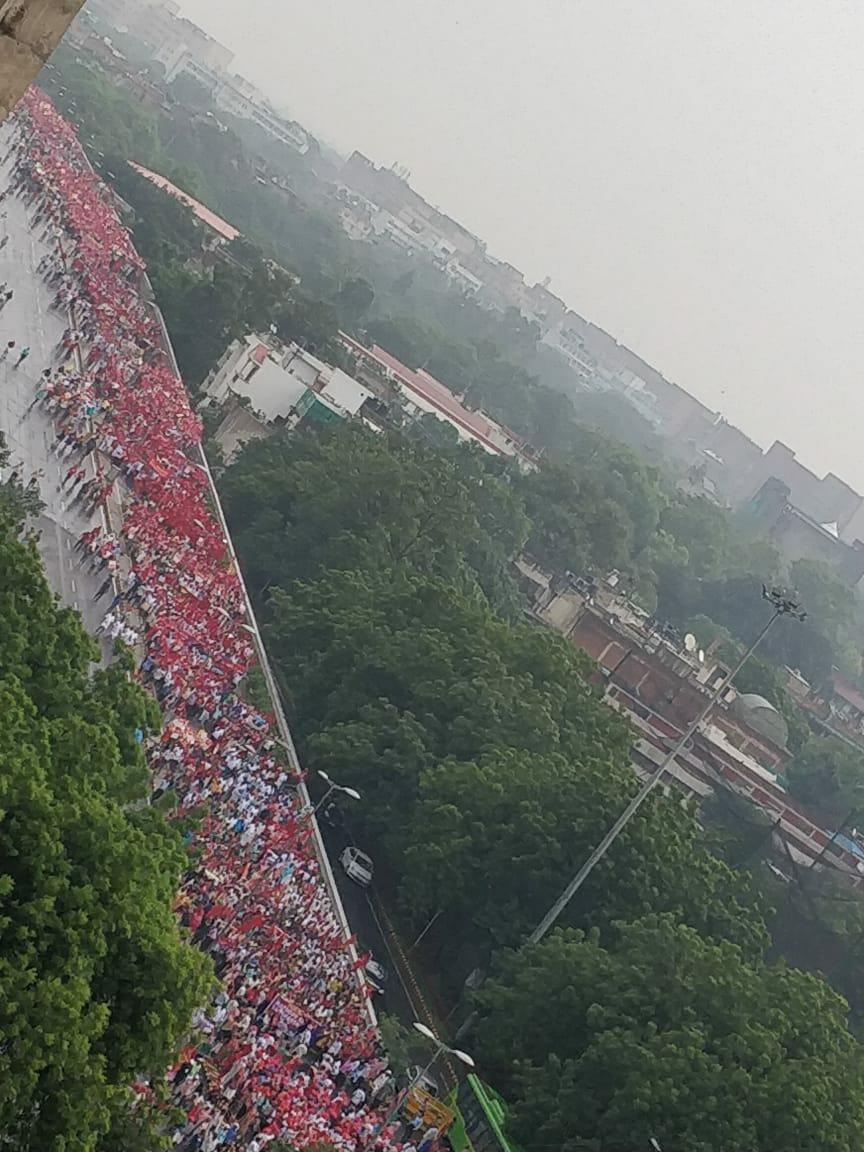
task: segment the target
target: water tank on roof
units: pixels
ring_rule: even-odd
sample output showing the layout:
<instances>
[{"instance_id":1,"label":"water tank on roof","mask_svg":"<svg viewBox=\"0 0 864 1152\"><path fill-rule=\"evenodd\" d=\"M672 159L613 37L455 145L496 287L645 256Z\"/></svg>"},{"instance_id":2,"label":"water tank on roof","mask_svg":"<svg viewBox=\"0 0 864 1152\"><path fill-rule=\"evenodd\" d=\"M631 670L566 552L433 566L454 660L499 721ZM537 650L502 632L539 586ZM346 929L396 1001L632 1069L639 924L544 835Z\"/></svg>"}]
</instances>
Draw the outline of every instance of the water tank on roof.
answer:
<instances>
[{"instance_id":1,"label":"water tank on roof","mask_svg":"<svg viewBox=\"0 0 864 1152\"><path fill-rule=\"evenodd\" d=\"M754 731L781 747L785 747L788 737L788 729L785 719L769 701L757 694L751 693L737 696L730 709L735 717Z\"/></svg>"}]
</instances>

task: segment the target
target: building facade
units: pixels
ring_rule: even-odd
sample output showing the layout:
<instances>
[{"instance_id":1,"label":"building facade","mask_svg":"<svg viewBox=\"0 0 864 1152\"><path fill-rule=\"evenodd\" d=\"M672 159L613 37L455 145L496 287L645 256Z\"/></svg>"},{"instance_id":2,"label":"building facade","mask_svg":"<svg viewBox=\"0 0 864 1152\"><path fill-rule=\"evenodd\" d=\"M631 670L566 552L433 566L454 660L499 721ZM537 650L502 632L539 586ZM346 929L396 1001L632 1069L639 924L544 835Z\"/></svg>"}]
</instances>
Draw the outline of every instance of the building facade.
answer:
<instances>
[{"instance_id":1,"label":"building facade","mask_svg":"<svg viewBox=\"0 0 864 1152\"><path fill-rule=\"evenodd\" d=\"M360 368L388 383L409 419L418 419L430 415L452 427L460 440L476 444L489 454L512 458L524 472L533 470L537 464L530 446L514 432L480 411L467 408L445 385L423 369L415 370L404 364L382 347L375 345L367 347L344 332L339 333L342 346L354 357Z\"/></svg>"},{"instance_id":2,"label":"building facade","mask_svg":"<svg viewBox=\"0 0 864 1152\"><path fill-rule=\"evenodd\" d=\"M269 436L278 427L293 427L305 423L329 423L362 416L363 407L372 399L372 392L346 372L322 361L296 344L283 345L273 339L253 335L232 343L204 384L205 406L222 408L225 415L215 435L222 448L225 459L229 462L244 443Z\"/></svg>"},{"instance_id":3,"label":"building facade","mask_svg":"<svg viewBox=\"0 0 864 1152\"><path fill-rule=\"evenodd\" d=\"M116 31L127 33L152 50L154 57L169 72L175 61L185 53L190 53L202 66L216 70L228 70L234 58L233 52L191 21L183 17L175 0L88 0L88 11Z\"/></svg>"},{"instance_id":4,"label":"building facade","mask_svg":"<svg viewBox=\"0 0 864 1152\"><path fill-rule=\"evenodd\" d=\"M832 567L840 579L850 587L856 587L864 575L864 541L856 539L850 544L840 538L837 522L821 523L807 514L793 503L789 485L772 475L761 487L745 507L743 514L749 527L755 532L768 538L775 543L787 563L791 564L798 560L805 559L822 562Z\"/></svg>"}]
</instances>

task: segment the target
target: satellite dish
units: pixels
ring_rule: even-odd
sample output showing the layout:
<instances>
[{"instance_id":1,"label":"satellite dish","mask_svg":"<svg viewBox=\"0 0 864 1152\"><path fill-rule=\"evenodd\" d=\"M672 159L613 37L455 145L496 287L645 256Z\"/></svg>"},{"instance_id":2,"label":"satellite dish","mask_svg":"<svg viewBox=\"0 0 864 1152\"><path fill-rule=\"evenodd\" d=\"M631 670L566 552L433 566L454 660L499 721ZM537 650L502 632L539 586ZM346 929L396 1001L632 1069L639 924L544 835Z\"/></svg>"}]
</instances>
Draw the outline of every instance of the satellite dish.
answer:
<instances>
[{"instance_id":1,"label":"satellite dish","mask_svg":"<svg viewBox=\"0 0 864 1152\"><path fill-rule=\"evenodd\" d=\"M697 646L697 642L695 636L691 633L687 633L684 639L684 645L686 650L691 653L695 651Z\"/></svg>"}]
</instances>

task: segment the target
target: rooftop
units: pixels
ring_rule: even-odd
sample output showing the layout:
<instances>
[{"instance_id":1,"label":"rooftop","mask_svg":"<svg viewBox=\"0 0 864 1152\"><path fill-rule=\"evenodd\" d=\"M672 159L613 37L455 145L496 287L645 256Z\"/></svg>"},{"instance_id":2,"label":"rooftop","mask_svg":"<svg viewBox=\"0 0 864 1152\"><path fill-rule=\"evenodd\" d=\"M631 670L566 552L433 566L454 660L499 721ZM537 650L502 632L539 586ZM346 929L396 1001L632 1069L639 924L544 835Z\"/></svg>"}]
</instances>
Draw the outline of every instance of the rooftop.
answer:
<instances>
[{"instance_id":1,"label":"rooftop","mask_svg":"<svg viewBox=\"0 0 864 1152\"><path fill-rule=\"evenodd\" d=\"M229 242L239 237L241 233L229 223L214 213L208 208L175 185L165 177L129 160L129 165L140 175L190 209L199 221Z\"/></svg>"},{"instance_id":2,"label":"rooftop","mask_svg":"<svg viewBox=\"0 0 864 1152\"><path fill-rule=\"evenodd\" d=\"M835 694L848 702L858 711L864 713L864 695L848 680L840 674L835 672L832 679L833 689Z\"/></svg>"},{"instance_id":3,"label":"rooftop","mask_svg":"<svg viewBox=\"0 0 864 1152\"><path fill-rule=\"evenodd\" d=\"M514 432L480 412L467 409L446 386L423 369L415 370L404 364L386 350L376 344L369 349L344 333L340 333L340 338L349 350L374 362L397 379L407 389L414 392L438 410L448 419L462 428L491 452L498 454L527 455L525 442Z\"/></svg>"},{"instance_id":4,"label":"rooftop","mask_svg":"<svg viewBox=\"0 0 864 1152\"><path fill-rule=\"evenodd\" d=\"M732 705L732 713L740 721L781 748L785 748L788 738L788 729L785 719L771 703L762 696L754 693L746 693L737 696Z\"/></svg>"}]
</instances>

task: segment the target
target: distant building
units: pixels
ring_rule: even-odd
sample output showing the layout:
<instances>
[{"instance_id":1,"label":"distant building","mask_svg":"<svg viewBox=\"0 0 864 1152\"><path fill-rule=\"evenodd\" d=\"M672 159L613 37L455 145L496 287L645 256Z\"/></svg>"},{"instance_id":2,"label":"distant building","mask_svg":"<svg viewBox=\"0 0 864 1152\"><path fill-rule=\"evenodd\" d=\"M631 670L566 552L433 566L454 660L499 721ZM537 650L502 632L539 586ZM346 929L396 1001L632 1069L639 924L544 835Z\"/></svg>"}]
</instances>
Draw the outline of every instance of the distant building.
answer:
<instances>
[{"instance_id":1,"label":"distant building","mask_svg":"<svg viewBox=\"0 0 864 1152\"><path fill-rule=\"evenodd\" d=\"M461 440L475 443L490 454L513 458L524 471L533 470L537 465L532 450L526 441L505 426L493 420L484 413L466 408L456 396L443 384L424 370L413 370L378 345L365 346L344 332L340 332L340 341L361 366L382 376L395 388L404 411L411 418L417 419L424 415L431 415L451 426Z\"/></svg>"},{"instance_id":2,"label":"distant building","mask_svg":"<svg viewBox=\"0 0 864 1152\"><path fill-rule=\"evenodd\" d=\"M130 35L152 50L154 61L162 67L165 86L183 76L190 76L208 92L217 108L239 119L254 123L272 139L304 154L310 147L310 137L300 125L278 114L254 84L229 70L234 58L231 51L192 22L182 17L174 0L91 0L86 10L115 30Z\"/></svg>"},{"instance_id":3,"label":"distant building","mask_svg":"<svg viewBox=\"0 0 864 1152\"><path fill-rule=\"evenodd\" d=\"M407 252L427 255L441 266L454 284L477 298L485 306L503 311L514 307L545 332L563 318L567 310L565 303L550 290L548 280L530 287L517 269L488 255L483 241L426 200L409 185L408 173L395 167L388 169L378 167L362 153L355 151L344 164L339 177L339 190L361 198L370 210L374 235L388 240Z\"/></svg>"},{"instance_id":4,"label":"distant building","mask_svg":"<svg viewBox=\"0 0 864 1152\"><path fill-rule=\"evenodd\" d=\"M483 289L483 281L474 275L456 259L452 259L445 267L445 273L452 284L468 295L476 295Z\"/></svg>"},{"instance_id":5,"label":"distant building","mask_svg":"<svg viewBox=\"0 0 864 1152\"><path fill-rule=\"evenodd\" d=\"M381 210L378 232L389 236L403 247L426 252L446 262L463 253L472 253L484 246L476 236L428 202L411 188L403 172L377 167L361 153L354 151L344 165L340 174L340 184L349 190L359 194L370 204Z\"/></svg>"},{"instance_id":6,"label":"distant building","mask_svg":"<svg viewBox=\"0 0 864 1152\"><path fill-rule=\"evenodd\" d=\"M792 503L790 488L784 481L772 476L761 487L744 509L743 513L751 530L770 539L777 546L787 563L805 559L823 562L832 567L842 581L851 587L856 586L864 575L864 541L856 539L850 545L840 539L837 523L821 524Z\"/></svg>"},{"instance_id":7,"label":"distant building","mask_svg":"<svg viewBox=\"0 0 864 1152\"><path fill-rule=\"evenodd\" d=\"M127 33L152 50L154 57L168 70L176 59L188 52L203 66L218 70L227 70L233 60L234 53L191 21L181 16L179 5L173 0L88 0L87 10L118 33Z\"/></svg>"},{"instance_id":8,"label":"distant building","mask_svg":"<svg viewBox=\"0 0 864 1152\"><path fill-rule=\"evenodd\" d=\"M222 242L230 242L241 235L239 231L204 205L189 195L165 177L129 160L130 167L148 181L190 209L198 220Z\"/></svg>"},{"instance_id":9,"label":"distant building","mask_svg":"<svg viewBox=\"0 0 864 1152\"><path fill-rule=\"evenodd\" d=\"M582 333L563 322L548 330L543 337L543 343L558 353L583 383L588 384L598 376L599 364L596 358L587 348Z\"/></svg>"},{"instance_id":10,"label":"distant building","mask_svg":"<svg viewBox=\"0 0 864 1152\"><path fill-rule=\"evenodd\" d=\"M776 478L789 488L789 502L819 524L835 524L839 535L851 543L854 539L852 525L862 510L862 497L836 475L829 473L820 478L797 460L795 452L783 443L776 441L747 477L747 498L751 498L769 478Z\"/></svg>"},{"instance_id":11,"label":"distant building","mask_svg":"<svg viewBox=\"0 0 864 1152\"><path fill-rule=\"evenodd\" d=\"M709 657L703 662L643 612L602 581L587 595L580 594L572 580L558 581L523 559L518 565L521 577L538 590L539 604L533 618L555 627L598 662L607 702L628 719L633 732L631 763L642 780L653 774L704 706L712 689L722 682L728 670ZM852 837L841 839L822 827L787 794L783 776L790 761L785 721L771 704L762 697L738 694L731 688L681 752L667 767L664 784L698 800L727 789L752 802L770 817L778 861L787 862L789 857L804 867L829 864L854 887L864 887L864 846ZM864 695L855 701L864 720Z\"/></svg>"},{"instance_id":12,"label":"distant building","mask_svg":"<svg viewBox=\"0 0 864 1152\"><path fill-rule=\"evenodd\" d=\"M374 230L370 216L349 206L345 206L340 211L339 217L341 226L350 239L357 241L367 240L372 235Z\"/></svg>"},{"instance_id":13,"label":"distant building","mask_svg":"<svg viewBox=\"0 0 864 1152\"><path fill-rule=\"evenodd\" d=\"M207 90L216 108L238 119L255 125L273 140L303 155L310 149L310 138L301 126L277 113L260 90L254 84L238 74L228 72L201 59L194 50L183 47L178 51L171 50L158 57L166 66L165 81L167 85L183 76L189 76Z\"/></svg>"},{"instance_id":14,"label":"distant building","mask_svg":"<svg viewBox=\"0 0 864 1152\"><path fill-rule=\"evenodd\" d=\"M203 386L208 406L220 406L227 412L214 438L221 444L225 458L229 461L247 440L268 437L277 426L295 426L305 423L328 423L353 417L363 418L363 407L372 400L372 392L339 368L329 365L295 344L284 346L272 339L252 335L231 344Z\"/></svg>"},{"instance_id":15,"label":"distant building","mask_svg":"<svg viewBox=\"0 0 864 1152\"><path fill-rule=\"evenodd\" d=\"M271 435L273 430L272 426L263 421L247 408L241 405L229 408L226 414L216 430L214 438L221 448L223 458L226 463L231 463L245 445L256 440L265 439Z\"/></svg>"},{"instance_id":16,"label":"distant building","mask_svg":"<svg viewBox=\"0 0 864 1152\"><path fill-rule=\"evenodd\" d=\"M842 721L844 725L855 733L859 742L864 739L864 695L858 687L845 677L835 671L832 677L832 685L828 700L831 716Z\"/></svg>"},{"instance_id":17,"label":"distant building","mask_svg":"<svg viewBox=\"0 0 864 1152\"><path fill-rule=\"evenodd\" d=\"M398 167L382 168L356 150L340 168L333 198L341 226L352 240L372 243L386 241L413 255L422 255L433 261L456 287L484 307L505 313L512 308L538 326L544 347L557 353L584 387L617 392L648 420L664 442L665 451L698 479L698 490L719 504L737 508L749 502L772 476L789 486L790 504L818 525L835 525L839 538L852 547L864 534L864 498L832 472L820 478L799 462L791 448L776 441L767 452L738 429L609 334L574 311L551 290L548 279L530 286L518 268L489 254L483 240L428 201L409 185L410 173ZM185 74L193 77L208 90L217 109L256 126L272 140L305 155L313 142L302 126L279 114L252 82L230 72L232 52L181 15L176 0L89 0L86 11L150 45L169 82ZM105 36L85 39L88 46L140 99L159 102L153 89L117 67L116 52ZM0 0L0 13L22 8L22 0ZM60 7L59 0L47 0L47 8ZM24 0L22 11L37 10Z\"/></svg>"}]
</instances>

